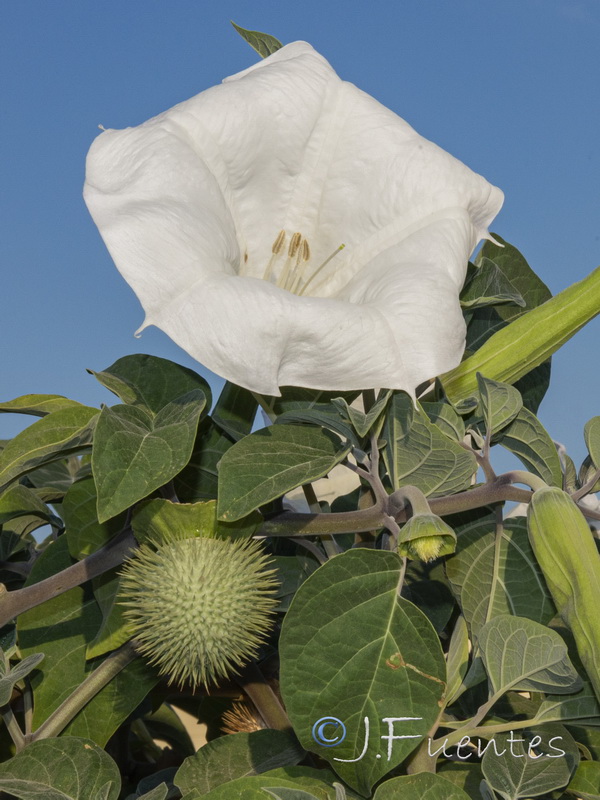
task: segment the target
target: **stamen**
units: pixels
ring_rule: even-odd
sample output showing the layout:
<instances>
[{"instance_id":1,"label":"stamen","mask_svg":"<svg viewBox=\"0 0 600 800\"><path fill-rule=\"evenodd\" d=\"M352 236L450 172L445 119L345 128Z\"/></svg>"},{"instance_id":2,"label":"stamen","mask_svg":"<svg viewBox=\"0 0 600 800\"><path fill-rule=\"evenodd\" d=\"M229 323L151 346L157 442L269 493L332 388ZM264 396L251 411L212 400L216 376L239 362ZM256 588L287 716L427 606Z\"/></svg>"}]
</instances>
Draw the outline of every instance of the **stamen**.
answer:
<instances>
[{"instance_id":1,"label":"stamen","mask_svg":"<svg viewBox=\"0 0 600 800\"><path fill-rule=\"evenodd\" d=\"M281 230L272 245L272 255L263 274L263 280L270 280L273 267L278 255L281 251L285 242L286 234L284 230Z\"/></svg>"},{"instance_id":2,"label":"stamen","mask_svg":"<svg viewBox=\"0 0 600 800\"><path fill-rule=\"evenodd\" d=\"M346 244L341 244L317 269L310 277L306 283L302 288L299 294L302 295L305 293L310 285L314 280L337 254L345 248Z\"/></svg>"},{"instance_id":3,"label":"stamen","mask_svg":"<svg viewBox=\"0 0 600 800\"><path fill-rule=\"evenodd\" d=\"M304 261L309 261L310 259L310 248L307 240L305 238L303 241L302 252L302 256Z\"/></svg>"},{"instance_id":4,"label":"stamen","mask_svg":"<svg viewBox=\"0 0 600 800\"><path fill-rule=\"evenodd\" d=\"M296 232L291 238L290 244L288 250L288 254L290 258L293 258L296 254L300 246L302 241L302 237L300 233Z\"/></svg>"},{"instance_id":5,"label":"stamen","mask_svg":"<svg viewBox=\"0 0 600 800\"><path fill-rule=\"evenodd\" d=\"M284 230L281 230L274 242L272 246L272 253L276 255L282 250L286 235Z\"/></svg>"}]
</instances>

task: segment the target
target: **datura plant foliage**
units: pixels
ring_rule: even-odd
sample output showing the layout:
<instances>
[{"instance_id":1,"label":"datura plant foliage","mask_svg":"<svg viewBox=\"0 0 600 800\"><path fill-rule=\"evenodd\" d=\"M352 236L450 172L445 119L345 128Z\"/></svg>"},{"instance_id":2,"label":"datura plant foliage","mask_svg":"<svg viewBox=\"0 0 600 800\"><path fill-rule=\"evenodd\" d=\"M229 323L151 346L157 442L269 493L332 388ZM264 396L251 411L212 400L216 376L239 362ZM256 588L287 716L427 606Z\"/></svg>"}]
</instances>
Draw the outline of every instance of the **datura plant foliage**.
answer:
<instances>
[{"instance_id":1,"label":"datura plant foliage","mask_svg":"<svg viewBox=\"0 0 600 800\"><path fill-rule=\"evenodd\" d=\"M91 374L117 398L99 410L58 395L29 395L0 403L0 411L40 417L0 451L0 756L0 792L4 797L82 800L229 800L419 800L600 798L600 503L600 416L581 426L589 454L578 468L535 416L549 383L551 354L600 310L600 271L553 297L514 246L487 232L503 194L360 90L340 80L322 56L300 41L283 47L271 36L238 29L264 60L136 128L101 133L89 152L85 199L115 262L146 310L145 324L158 325L197 360L227 379L214 403L207 382L193 370L150 355L129 355ZM496 451L510 451L520 468L498 472Z\"/></svg>"}]
</instances>

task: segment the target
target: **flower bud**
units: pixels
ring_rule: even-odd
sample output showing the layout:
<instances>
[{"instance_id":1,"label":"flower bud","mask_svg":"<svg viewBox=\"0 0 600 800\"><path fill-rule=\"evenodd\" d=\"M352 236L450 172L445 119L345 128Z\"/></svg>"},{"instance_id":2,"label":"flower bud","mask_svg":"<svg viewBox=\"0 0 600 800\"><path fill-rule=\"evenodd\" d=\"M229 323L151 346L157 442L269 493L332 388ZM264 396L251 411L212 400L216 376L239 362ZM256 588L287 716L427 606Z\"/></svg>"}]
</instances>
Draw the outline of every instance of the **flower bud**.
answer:
<instances>
[{"instance_id":1,"label":"flower bud","mask_svg":"<svg viewBox=\"0 0 600 800\"><path fill-rule=\"evenodd\" d=\"M450 401L455 404L477 393L477 371L496 381L512 384L546 360L580 329L600 312L600 267L584 279L570 286L544 303L519 316L513 321L493 334L475 353L449 372L441 376L441 382Z\"/></svg>"},{"instance_id":2,"label":"flower bud","mask_svg":"<svg viewBox=\"0 0 600 800\"><path fill-rule=\"evenodd\" d=\"M431 513L421 513L411 517L400 531L398 543L398 553L402 556L421 561L431 561L439 557L453 553L456 545L456 535L450 526L445 523L441 518Z\"/></svg>"},{"instance_id":3,"label":"flower bud","mask_svg":"<svg viewBox=\"0 0 600 800\"><path fill-rule=\"evenodd\" d=\"M268 559L257 542L250 540L223 540L198 537L158 545L156 550L148 544L142 544L125 565L121 578L121 598L138 650L174 682L180 685L188 682L194 687L214 683L238 671L241 666L256 655L259 645L270 628L270 618L275 602L273 595L277 585L273 570L265 570Z\"/></svg>"},{"instance_id":4,"label":"flower bud","mask_svg":"<svg viewBox=\"0 0 600 800\"><path fill-rule=\"evenodd\" d=\"M552 487L536 491L531 500L528 512L528 530L530 542L560 616L572 631L580 657L600 701L600 620L598 616L598 602L600 587L600 558L593 535L582 513L571 497L560 489Z\"/></svg>"}]
</instances>

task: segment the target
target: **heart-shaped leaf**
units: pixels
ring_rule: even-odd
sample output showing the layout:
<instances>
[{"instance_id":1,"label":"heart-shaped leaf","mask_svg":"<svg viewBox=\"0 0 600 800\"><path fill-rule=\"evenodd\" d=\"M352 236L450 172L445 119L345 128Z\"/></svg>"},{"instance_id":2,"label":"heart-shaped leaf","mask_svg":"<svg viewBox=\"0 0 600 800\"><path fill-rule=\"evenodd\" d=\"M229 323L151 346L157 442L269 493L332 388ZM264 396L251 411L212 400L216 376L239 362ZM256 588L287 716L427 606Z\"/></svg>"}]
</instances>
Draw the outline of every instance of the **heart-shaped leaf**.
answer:
<instances>
[{"instance_id":1,"label":"heart-shaped leaf","mask_svg":"<svg viewBox=\"0 0 600 800\"><path fill-rule=\"evenodd\" d=\"M441 699L445 690L445 664L438 638L430 622L418 608L398 595L403 563L396 553L355 548L330 560L305 581L299 589L285 618L280 644L282 693L288 713L302 745L327 760L346 782L364 794L368 794L373 784L400 762L416 747L439 713Z\"/></svg>"}]
</instances>

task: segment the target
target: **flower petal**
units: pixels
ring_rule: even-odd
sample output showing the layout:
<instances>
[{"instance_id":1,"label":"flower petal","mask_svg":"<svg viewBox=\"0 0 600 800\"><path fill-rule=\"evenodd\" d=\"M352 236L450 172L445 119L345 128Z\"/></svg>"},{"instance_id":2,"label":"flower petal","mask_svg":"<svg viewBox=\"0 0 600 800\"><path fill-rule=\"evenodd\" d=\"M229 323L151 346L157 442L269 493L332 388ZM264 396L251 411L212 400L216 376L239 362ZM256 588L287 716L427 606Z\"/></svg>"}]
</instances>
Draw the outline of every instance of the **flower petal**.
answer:
<instances>
[{"instance_id":1,"label":"flower petal","mask_svg":"<svg viewBox=\"0 0 600 800\"><path fill-rule=\"evenodd\" d=\"M413 391L418 384L458 364L464 347L464 324L457 299L470 253L501 206L503 193L439 148L418 135L408 124L353 85L341 81L325 60L306 43L295 42L239 74L135 128L101 133L88 155L85 199L115 262L146 308L146 323L161 327L184 349L215 372L255 391L276 395L281 384L339 390L380 386ZM297 297L263 279L276 237L282 229L288 237L299 231L310 243L311 257L303 284L342 243L346 246L307 288L318 297Z\"/></svg>"}]
</instances>

